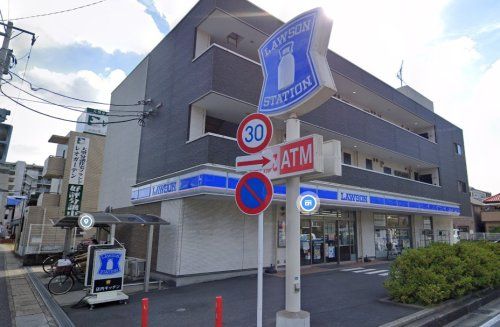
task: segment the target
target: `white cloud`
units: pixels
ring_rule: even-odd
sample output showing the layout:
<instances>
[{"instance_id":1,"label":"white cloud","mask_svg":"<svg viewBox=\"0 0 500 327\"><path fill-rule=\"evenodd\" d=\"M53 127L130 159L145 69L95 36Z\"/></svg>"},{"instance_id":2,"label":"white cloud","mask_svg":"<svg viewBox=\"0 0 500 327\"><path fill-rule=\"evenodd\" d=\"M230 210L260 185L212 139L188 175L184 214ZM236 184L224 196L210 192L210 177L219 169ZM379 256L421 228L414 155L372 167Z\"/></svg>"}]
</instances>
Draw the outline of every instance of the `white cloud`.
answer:
<instances>
[{"instance_id":1,"label":"white cloud","mask_svg":"<svg viewBox=\"0 0 500 327\"><path fill-rule=\"evenodd\" d=\"M43 164L43 160L49 155L55 153L55 145L47 142L52 134L65 135L71 130L75 130L76 123L59 121L30 111L15 104L1 95L0 100L0 107L9 109L11 113L6 123L12 124L14 128L8 155L8 161L22 160L32 163ZM113 70L100 75L90 71L80 71L68 74L58 73L35 67L28 72L29 79L35 84L63 94L82 99L103 102L110 102L110 92L125 78L125 73L120 70ZM76 120L80 113L67 110L59 107L24 101L20 101L25 105L36 110L65 119ZM78 102L60 97L43 91L32 91L25 82L22 89L53 102L68 105L88 106L106 109L106 106L101 106ZM2 90L10 96L37 100L8 85L3 85ZM15 84L20 86L19 80Z\"/></svg>"},{"instance_id":2,"label":"white cloud","mask_svg":"<svg viewBox=\"0 0 500 327\"><path fill-rule=\"evenodd\" d=\"M45 47L62 46L78 42L86 42L95 47L100 47L110 54L117 49L126 52L133 52L144 54L151 50L160 41L163 36L158 30L152 18L144 12L144 7L135 0L109 0L99 4L71 12L49 16L15 21L16 26L35 32L39 37L36 44L37 47ZM29 16L42 13L46 13L81 6L82 2L78 0L49 1L25 0L23 1L11 1L10 8L10 18ZM7 18L7 1L2 1L0 8L4 14L4 18ZM26 42L20 46L26 47Z\"/></svg>"}]
</instances>

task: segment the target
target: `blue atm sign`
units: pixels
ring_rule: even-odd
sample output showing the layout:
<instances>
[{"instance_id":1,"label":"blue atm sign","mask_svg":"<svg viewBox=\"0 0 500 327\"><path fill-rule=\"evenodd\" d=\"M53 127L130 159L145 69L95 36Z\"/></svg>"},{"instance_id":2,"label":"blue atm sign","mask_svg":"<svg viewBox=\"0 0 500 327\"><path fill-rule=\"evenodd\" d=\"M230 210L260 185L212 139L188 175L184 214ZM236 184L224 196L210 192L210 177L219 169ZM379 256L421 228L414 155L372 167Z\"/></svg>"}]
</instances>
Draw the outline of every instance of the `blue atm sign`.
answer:
<instances>
[{"instance_id":1,"label":"blue atm sign","mask_svg":"<svg viewBox=\"0 0 500 327\"><path fill-rule=\"evenodd\" d=\"M335 88L329 67L326 58L327 49L331 28L331 21L327 19L322 10L318 8L301 14L274 32L262 45L259 49L259 55L261 60L264 78L259 105L259 112L268 115L282 115L291 111L301 114L311 111L329 99L335 93Z\"/></svg>"}]
</instances>

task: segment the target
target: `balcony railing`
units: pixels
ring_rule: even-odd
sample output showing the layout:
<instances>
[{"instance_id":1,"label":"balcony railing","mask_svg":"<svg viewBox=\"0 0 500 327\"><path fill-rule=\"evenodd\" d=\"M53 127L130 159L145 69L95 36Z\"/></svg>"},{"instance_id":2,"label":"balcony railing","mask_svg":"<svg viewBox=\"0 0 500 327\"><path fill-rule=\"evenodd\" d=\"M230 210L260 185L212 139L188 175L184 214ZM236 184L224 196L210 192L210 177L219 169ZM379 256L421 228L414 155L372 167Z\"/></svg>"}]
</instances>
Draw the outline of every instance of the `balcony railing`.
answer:
<instances>
[{"instance_id":1,"label":"balcony railing","mask_svg":"<svg viewBox=\"0 0 500 327\"><path fill-rule=\"evenodd\" d=\"M66 159L62 157L50 156L45 160L44 167L42 173L42 177L45 178L59 178L63 177L64 173L65 163Z\"/></svg>"}]
</instances>

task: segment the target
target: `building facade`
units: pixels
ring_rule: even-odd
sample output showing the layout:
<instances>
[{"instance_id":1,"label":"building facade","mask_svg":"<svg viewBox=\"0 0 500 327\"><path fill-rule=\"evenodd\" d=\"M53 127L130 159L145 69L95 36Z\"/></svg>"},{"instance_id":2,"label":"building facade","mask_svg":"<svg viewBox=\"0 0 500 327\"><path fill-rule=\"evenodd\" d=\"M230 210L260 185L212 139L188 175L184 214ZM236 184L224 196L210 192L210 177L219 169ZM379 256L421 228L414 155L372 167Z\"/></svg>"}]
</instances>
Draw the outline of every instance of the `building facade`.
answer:
<instances>
[{"instance_id":1,"label":"building facade","mask_svg":"<svg viewBox=\"0 0 500 327\"><path fill-rule=\"evenodd\" d=\"M97 211L102 168L102 162L105 140L105 136L95 134L75 132L71 131L65 136L53 135L48 142L57 144L56 153L47 158L41 172L42 177L51 180L49 192L43 193L35 204L26 208L22 229L16 239L16 252L21 255L56 252L62 251L65 239L65 230L53 226L49 219L60 218L64 216L77 216L81 211L88 212L93 212ZM72 244L80 237L79 232L75 229L72 236Z\"/></svg>"},{"instance_id":2,"label":"building facade","mask_svg":"<svg viewBox=\"0 0 500 327\"><path fill-rule=\"evenodd\" d=\"M257 264L257 223L254 217L243 215L235 206L234 191L239 175L234 170L235 156L243 155L234 139L238 123L249 113L256 112L262 81L262 73L257 51L259 46L282 22L245 0L201 0L112 93L111 103L128 103L152 99L142 110L157 110L143 127L136 124L108 126L99 205L101 211L109 205L118 210L154 211L171 224L156 232L156 273L181 284L253 272ZM322 202L318 214L301 218L301 260L304 265L387 257L388 244L399 252L436 241L451 242L453 237L453 217L471 217L462 130L435 113L432 102L409 87L395 89L330 50L327 57L338 92L334 97L314 111L300 117L302 135L321 134L325 140L339 140L342 145L342 175L302 183L302 189L316 193ZM285 185L275 185L275 198L265 214L265 265L285 266L286 220L284 206ZM275 131L272 144L285 141L284 121L273 119ZM127 237L127 245L135 239L133 234L123 235L117 230L117 237ZM126 109L111 106L110 113L119 113Z\"/></svg>"},{"instance_id":3,"label":"building facade","mask_svg":"<svg viewBox=\"0 0 500 327\"><path fill-rule=\"evenodd\" d=\"M481 211L481 220L484 225L485 233L492 233L500 235L500 193L489 197L483 200L484 205ZM496 238L499 239L500 237Z\"/></svg>"}]
</instances>

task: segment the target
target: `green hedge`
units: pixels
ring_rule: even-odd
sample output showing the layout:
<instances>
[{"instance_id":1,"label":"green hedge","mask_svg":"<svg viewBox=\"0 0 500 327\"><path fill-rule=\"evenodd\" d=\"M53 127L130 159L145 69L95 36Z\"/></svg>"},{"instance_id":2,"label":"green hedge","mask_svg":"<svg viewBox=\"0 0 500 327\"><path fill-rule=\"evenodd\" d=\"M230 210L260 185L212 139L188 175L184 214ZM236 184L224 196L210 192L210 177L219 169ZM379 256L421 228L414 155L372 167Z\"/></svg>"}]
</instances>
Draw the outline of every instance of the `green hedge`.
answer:
<instances>
[{"instance_id":1,"label":"green hedge","mask_svg":"<svg viewBox=\"0 0 500 327\"><path fill-rule=\"evenodd\" d=\"M500 287L500 243L494 243L481 241L475 242L466 242L462 241L454 245L435 243L428 247L409 250L397 258L391 266L389 276L384 284L392 299L399 302L428 305L438 303L450 299L460 297L473 291L490 287Z\"/></svg>"}]
</instances>

